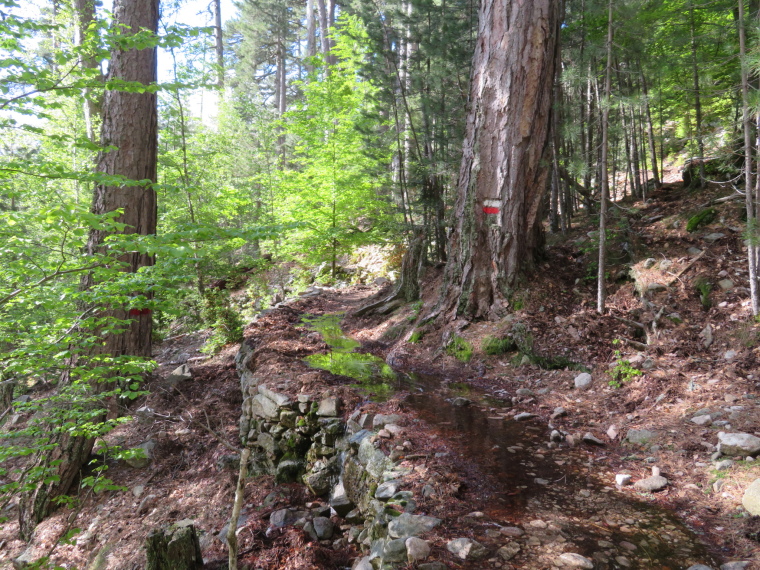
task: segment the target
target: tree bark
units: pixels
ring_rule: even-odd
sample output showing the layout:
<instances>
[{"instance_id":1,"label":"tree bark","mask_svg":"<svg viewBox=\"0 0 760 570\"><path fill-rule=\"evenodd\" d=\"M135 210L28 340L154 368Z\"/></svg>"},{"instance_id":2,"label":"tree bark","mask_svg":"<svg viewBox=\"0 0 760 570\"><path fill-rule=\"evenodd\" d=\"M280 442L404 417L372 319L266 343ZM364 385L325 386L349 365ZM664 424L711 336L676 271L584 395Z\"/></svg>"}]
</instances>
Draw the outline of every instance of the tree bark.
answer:
<instances>
[{"instance_id":1,"label":"tree bark","mask_svg":"<svg viewBox=\"0 0 760 570\"><path fill-rule=\"evenodd\" d=\"M75 34L75 44L80 47L84 46L86 39L88 29L95 21L96 13L95 0L74 0L74 8L76 17ZM95 118L99 116L101 107L99 102L94 96L91 89L85 87L82 91L83 101L83 110L87 136L89 140L95 142ZM80 64L83 69L93 70L97 70L99 65L97 59L91 56L82 55L80 58Z\"/></svg>"},{"instance_id":2,"label":"tree bark","mask_svg":"<svg viewBox=\"0 0 760 570\"><path fill-rule=\"evenodd\" d=\"M223 34L221 12L221 0L213 0L214 13L215 23L214 27L216 60L218 77L217 84L220 89L224 88L225 75L224 64L224 57Z\"/></svg>"},{"instance_id":3,"label":"tree bark","mask_svg":"<svg viewBox=\"0 0 760 570\"><path fill-rule=\"evenodd\" d=\"M97 170L106 174L121 175L144 183L136 186L113 186L97 185L94 192L92 211L99 214L123 210L117 221L126 224L125 233L155 234L157 217L155 192L151 184L156 181L157 155L157 96L153 93L130 93L123 91L107 91L105 96L101 143L104 147L112 144L117 149L101 155ZM39 464L48 467L55 461L59 462L54 468L57 478L37 485L33 490L22 494L19 506L20 529L22 537L29 538L36 525L51 512L53 499L67 492L91 452L95 440L58 434L52 453L41 454ZM107 334L96 352L115 356L128 355L151 357L152 314L143 310L139 315L129 315L126 309L108 309L115 318L130 322L125 332ZM150 85L156 82L155 47L139 50L113 50L108 77ZM136 33L143 28L157 32L159 0L116 0L114 7L114 22L124 27L124 33ZM135 252L122 257L129 272L136 272L139 268L153 264L151 255ZM89 254L102 249L107 232L94 229L90 234L87 246ZM92 276L83 280L84 288L92 285ZM104 390L105 386L98 384L92 390Z\"/></svg>"},{"instance_id":4,"label":"tree bark","mask_svg":"<svg viewBox=\"0 0 760 570\"><path fill-rule=\"evenodd\" d=\"M609 112L611 101L612 54L613 36L613 7L612 0L609 0L608 9L607 60L606 67L604 101L602 105L602 135L600 169L601 173L601 197L599 231L598 272L597 313L603 314L605 310L606 296L606 228L607 206L609 190L608 185L608 154Z\"/></svg>"},{"instance_id":5,"label":"tree bark","mask_svg":"<svg viewBox=\"0 0 760 570\"><path fill-rule=\"evenodd\" d=\"M543 230L539 221L550 161L549 127L559 31L559 3L551 0L483 0L479 12L479 31L473 62L469 108L454 218L455 222L449 244L449 257L445 272L446 293L441 308L449 320L461 315L472 319L498 317L508 310L510 293L515 288L520 272L528 267L543 247Z\"/></svg>"}]
</instances>

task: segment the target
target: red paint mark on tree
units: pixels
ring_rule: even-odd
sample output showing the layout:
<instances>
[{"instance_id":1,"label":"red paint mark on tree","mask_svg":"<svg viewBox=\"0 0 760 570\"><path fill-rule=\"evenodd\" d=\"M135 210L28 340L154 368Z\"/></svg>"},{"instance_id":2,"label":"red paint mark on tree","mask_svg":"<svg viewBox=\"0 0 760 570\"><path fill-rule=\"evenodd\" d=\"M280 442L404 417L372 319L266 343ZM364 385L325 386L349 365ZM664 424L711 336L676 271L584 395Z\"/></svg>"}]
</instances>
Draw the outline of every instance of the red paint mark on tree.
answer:
<instances>
[{"instance_id":1,"label":"red paint mark on tree","mask_svg":"<svg viewBox=\"0 0 760 570\"><path fill-rule=\"evenodd\" d=\"M483 212L486 214L497 214L499 213L499 209L495 207L483 207Z\"/></svg>"},{"instance_id":2,"label":"red paint mark on tree","mask_svg":"<svg viewBox=\"0 0 760 570\"><path fill-rule=\"evenodd\" d=\"M141 310L139 309L130 309L129 311L129 315L132 316L138 316L141 314Z\"/></svg>"}]
</instances>

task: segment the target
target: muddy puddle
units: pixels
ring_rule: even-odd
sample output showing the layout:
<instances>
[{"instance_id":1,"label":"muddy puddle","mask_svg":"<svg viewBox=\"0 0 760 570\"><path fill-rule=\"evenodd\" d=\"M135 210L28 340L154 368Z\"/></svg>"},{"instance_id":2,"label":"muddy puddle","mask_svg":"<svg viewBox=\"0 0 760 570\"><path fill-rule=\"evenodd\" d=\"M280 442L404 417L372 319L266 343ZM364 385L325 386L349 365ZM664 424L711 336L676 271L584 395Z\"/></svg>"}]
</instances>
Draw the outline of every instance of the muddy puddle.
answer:
<instances>
[{"instance_id":1,"label":"muddy puddle","mask_svg":"<svg viewBox=\"0 0 760 570\"><path fill-rule=\"evenodd\" d=\"M303 319L307 326L322 333L327 343L334 347L331 355L316 355L308 359L309 365L356 379L356 385L374 400L384 400L393 395L406 393L405 405L451 443L451 447L473 464L481 475L487 501L482 509L491 526L520 525L526 534L514 541L522 547L510 563L526 569L548 568L563 552L576 552L594 561L594 568L684 569L694 564L716 565L697 535L671 512L605 484L600 477L610 478L602 457L597 463L585 454L562 446L548 450L550 429L541 419L516 422L507 402L464 383L450 383L437 377L403 373L394 370L376 356L355 352L360 345L340 332L340 314Z\"/></svg>"}]
</instances>

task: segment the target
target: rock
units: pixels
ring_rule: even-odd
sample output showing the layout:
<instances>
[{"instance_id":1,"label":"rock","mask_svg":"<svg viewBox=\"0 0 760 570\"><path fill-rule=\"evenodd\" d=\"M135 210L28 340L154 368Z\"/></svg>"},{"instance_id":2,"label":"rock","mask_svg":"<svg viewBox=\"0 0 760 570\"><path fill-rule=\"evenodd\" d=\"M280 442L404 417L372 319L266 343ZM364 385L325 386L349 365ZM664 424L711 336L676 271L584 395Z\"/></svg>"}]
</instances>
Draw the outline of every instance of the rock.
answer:
<instances>
[{"instance_id":1,"label":"rock","mask_svg":"<svg viewBox=\"0 0 760 570\"><path fill-rule=\"evenodd\" d=\"M254 396L251 400L251 415L254 417L258 417L272 420L279 419L279 408L275 402L264 395L260 393Z\"/></svg>"},{"instance_id":2,"label":"rock","mask_svg":"<svg viewBox=\"0 0 760 570\"><path fill-rule=\"evenodd\" d=\"M149 494L141 501L139 505L137 510L138 514L144 514L151 510L158 502L158 496L154 494Z\"/></svg>"},{"instance_id":3,"label":"rock","mask_svg":"<svg viewBox=\"0 0 760 570\"><path fill-rule=\"evenodd\" d=\"M156 530L149 535L146 541L147 570L171 569L182 570L189 570L204 567L199 541L194 526L191 524L186 526L174 526L167 530Z\"/></svg>"},{"instance_id":4,"label":"rock","mask_svg":"<svg viewBox=\"0 0 760 570\"><path fill-rule=\"evenodd\" d=\"M591 387L592 381L592 376L588 373L582 373L576 376L574 380L574 384L576 389L587 389Z\"/></svg>"},{"instance_id":5,"label":"rock","mask_svg":"<svg viewBox=\"0 0 760 570\"><path fill-rule=\"evenodd\" d=\"M348 497L346 493L342 481L334 487L330 500L330 506L340 517L344 517L354 509L355 505Z\"/></svg>"},{"instance_id":6,"label":"rock","mask_svg":"<svg viewBox=\"0 0 760 570\"><path fill-rule=\"evenodd\" d=\"M713 570L713 568L712 567L701 564L697 564L689 567L687 570Z\"/></svg>"},{"instance_id":7,"label":"rock","mask_svg":"<svg viewBox=\"0 0 760 570\"><path fill-rule=\"evenodd\" d=\"M719 451L723 454L729 456L738 456L742 457L749 456L754 456L760 453L760 438L746 433L731 433L719 432L718 436L719 444Z\"/></svg>"},{"instance_id":8,"label":"rock","mask_svg":"<svg viewBox=\"0 0 760 570\"><path fill-rule=\"evenodd\" d=\"M127 458L125 460L127 464L134 468L140 469L149 466L153 458L153 450L157 444L153 440L149 440L132 449L136 452L136 456Z\"/></svg>"},{"instance_id":9,"label":"rock","mask_svg":"<svg viewBox=\"0 0 760 570\"><path fill-rule=\"evenodd\" d=\"M443 563L438 561L433 562L425 563L418 565L418 570L447 570L448 567Z\"/></svg>"},{"instance_id":10,"label":"rock","mask_svg":"<svg viewBox=\"0 0 760 570\"><path fill-rule=\"evenodd\" d=\"M712 328L710 324L709 324L701 331L700 335L703 339L703 347L708 348L712 345L714 338L713 340Z\"/></svg>"},{"instance_id":11,"label":"rock","mask_svg":"<svg viewBox=\"0 0 760 570\"><path fill-rule=\"evenodd\" d=\"M508 561L518 554L520 552L521 548L519 544L515 542L511 542L504 546L503 546L498 549L496 554L505 561Z\"/></svg>"},{"instance_id":12,"label":"rock","mask_svg":"<svg viewBox=\"0 0 760 570\"><path fill-rule=\"evenodd\" d=\"M458 538L447 542L447 550L463 560L476 560L484 558L488 555L488 550L483 545L476 541L468 538Z\"/></svg>"},{"instance_id":13,"label":"rock","mask_svg":"<svg viewBox=\"0 0 760 570\"><path fill-rule=\"evenodd\" d=\"M382 554L383 561L384 563L405 562L407 558L406 544L404 539L397 539L393 540L388 540L385 544Z\"/></svg>"},{"instance_id":14,"label":"rock","mask_svg":"<svg viewBox=\"0 0 760 570\"><path fill-rule=\"evenodd\" d=\"M588 432L583 435L582 441L589 444L602 446L607 445L603 441L599 439L589 432Z\"/></svg>"},{"instance_id":15,"label":"rock","mask_svg":"<svg viewBox=\"0 0 760 570\"><path fill-rule=\"evenodd\" d=\"M553 430L550 435L550 441L557 442L561 442L565 439L561 432L557 430Z\"/></svg>"},{"instance_id":16,"label":"rock","mask_svg":"<svg viewBox=\"0 0 760 570\"><path fill-rule=\"evenodd\" d=\"M645 445L653 439L657 437L657 432L649 430L643 429L639 430L633 429L629 429L625 438L631 443L639 445Z\"/></svg>"},{"instance_id":17,"label":"rock","mask_svg":"<svg viewBox=\"0 0 760 570\"><path fill-rule=\"evenodd\" d=\"M523 421L536 417L536 415L531 413L526 412L522 412L514 416L515 421Z\"/></svg>"},{"instance_id":18,"label":"rock","mask_svg":"<svg viewBox=\"0 0 760 570\"><path fill-rule=\"evenodd\" d=\"M238 471L240 464L240 454L226 454L219 457L216 462L216 467L218 471L222 471L231 470Z\"/></svg>"},{"instance_id":19,"label":"rock","mask_svg":"<svg viewBox=\"0 0 760 570\"><path fill-rule=\"evenodd\" d=\"M277 510L271 513L270 518L270 526L276 528L280 528L291 525L299 518L295 510L285 508Z\"/></svg>"},{"instance_id":20,"label":"rock","mask_svg":"<svg viewBox=\"0 0 760 570\"><path fill-rule=\"evenodd\" d=\"M606 433L610 440L614 440L618 437L619 433L619 429L614 425L610 425Z\"/></svg>"},{"instance_id":21,"label":"rock","mask_svg":"<svg viewBox=\"0 0 760 570\"><path fill-rule=\"evenodd\" d=\"M30 566L37 560L38 556L34 552L31 546L11 562L15 570L21 570L26 568Z\"/></svg>"},{"instance_id":22,"label":"rock","mask_svg":"<svg viewBox=\"0 0 760 570\"><path fill-rule=\"evenodd\" d=\"M712 424L712 417L708 414L700 415L692 417L690 421L695 424L701 426L708 426Z\"/></svg>"},{"instance_id":23,"label":"rock","mask_svg":"<svg viewBox=\"0 0 760 570\"><path fill-rule=\"evenodd\" d=\"M335 417L339 415L341 404L341 400L336 397L329 396L322 399L319 404L319 407L316 413L318 416L325 417Z\"/></svg>"},{"instance_id":24,"label":"rock","mask_svg":"<svg viewBox=\"0 0 760 570\"><path fill-rule=\"evenodd\" d=\"M192 379L192 370L188 364L183 364L167 375L166 382L172 386L175 386L180 383Z\"/></svg>"},{"instance_id":25,"label":"rock","mask_svg":"<svg viewBox=\"0 0 760 570\"><path fill-rule=\"evenodd\" d=\"M724 470L730 469L734 464L734 460L726 459L728 460L723 460L716 463L715 465L715 469L719 471Z\"/></svg>"},{"instance_id":26,"label":"rock","mask_svg":"<svg viewBox=\"0 0 760 570\"><path fill-rule=\"evenodd\" d=\"M724 359L728 361L732 360L737 356L738 352L734 350L729 350L724 353Z\"/></svg>"},{"instance_id":27,"label":"rock","mask_svg":"<svg viewBox=\"0 0 760 570\"><path fill-rule=\"evenodd\" d=\"M563 417L567 415L567 411L562 407L556 407L551 415L551 419L555 419L561 417Z\"/></svg>"},{"instance_id":28,"label":"rock","mask_svg":"<svg viewBox=\"0 0 760 570\"><path fill-rule=\"evenodd\" d=\"M357 560L352 567L352 570L374 570L372 565L368 556L366 556Z\"/></svg>"},{"instance_id":29,"label":"rock","mask_svg":"<svg viewBox=\"0 0 760 570\"><path fill-rule=\"evenodd\" d=\"M760 516L760 478L753 481L747 488L744 493L742 500L742 504L749 513L754 516Z\"/></svg>"},{"instance_id":30,"label":"rock","mask_svg":"<svg viewBox=\"0 0 760 570\"><path fill-rule=\"evenodd\" d=\"M719 287L723 290L726 291L732 289L734 286L734 282L729 279L723 279L718 282Z\"/></svg>"},{"instance_id":31,"label":"rock","mask_svg":"<svg viewBox=\"0 0 760 570\"><path fill-rule=\"evenodd\" d=\"M651 477L637 481L634 485L635 489L645 492L654 492L662 490L668 485L668 481L666 478L659 475L653 475Z\"/></svg>"},{"instance_id":32,"label":"rock","mask_svg":"<svg viewBox=\"0 0 760 570\"><path fill-rule=\"evenodd\" d=\"M648 292L655 292L666 291L668 287L664 284L656 282L653 282L648 284L647 289Z\"/></svg>"},{"instance_id":33,"label":"rock","mask_svg":"<svg viewBox=\"0 0 760 570\"><path fill-rule=\"evenodd\" d=\"M725 237L725 234L718 232L714 232L716 233L711 233L701 238L705 241L709 243L713 243L719 240L724 237Z\"/></svg>"},{"instance_id":34,"label":"rock","mask_svg":"<svg viewBox=\"0 0 760 570\"><path fill-rule=\"evenodd\" d=\"M650 269L655 266L657 262L655 258L647 258L643 263L644 270L645 269Z\"/></svg>"},{"instance_id":35,"label":"rock","mask_svg":"<svg viewBox=\"0 0 760 570\"><path fill-rule=\"evenodd\" d=\"M472 403L469 399L462 397L457 397L457 398L452 399L451 404L456 407L464 407L468 406Z\"/></svg>"},{"instance_id":36,"label":"rock","mask_svg":"<svg viewBox=\"0 0 760 570\"><path fill-rule=\"evenodd\" d=\"M750 561L730 561L720 566L720 570L743 570L750 565Z\"/></svg>"},{"instance_id":37,"label":"rock","mask_svg":"<svg viewBox=\"0 0 760 570\"><path fill-rule=\"evenodd\" d=\"M325 517L315 517L312 522L314 530L318 540L324 540L329 539L332 537L334 530L334 524L329 518Z\"/></svg>"},{"instance_id":38,"label":"rock","mask_svg":"<svg viewBox=\"0 0 760 570\"><path fill-rule=\"evenodd\" d=\"M703 251L695 247L690 247L687 249L687 253L691 256L696 256L701 254L702 252Z\"/></svg>"},{"instance_id":39,"label":"rock","mask_svg":"<svg viewBox=\"0 0 760 570\"><path fill-rule=\"evenodd\" d=\"M392 538L407 538L413 536L419 536L431 530L440 524L441 520L432 516L420 515L413 515L408 513L404 513L389 522L388 526L388 535Z\"/></svg>"},{"instance_id":40,"label":"rock","mask_svg":"<svg viewBox=\"0 0 760 570\"><path fill-rule=\"evenodd\" d=\"M617 474L616 477L616 484L620 486L624 486L629 485L631 484L632 476L629 474Z\"/></svg>"},{"instance_id":41,"label":"rock","mask_svg":"<svg viewBox=\"0 0 760 570\"><path fill-rule=\"evenodd\" d=\"M395 480L391 480L383 483L378 486L375 492L375 498L381 500L386 501L395 495L398 489L399 482Z\"/></svg>"},{"instance_id":42,"label":"rock","mask_svg":"<svg viewBox=\"0 0 760 570\"><path fill-rule=\"evenodd\" d=\"M430 553L430 546L428 542L417 537L411 537L405 540L405 544L408 562L413 563L427 558Z\"/></svg>"},{"instance_id":43,"label":"rock","mask_svg":"<svg viewBox=\"0 0 760 570\"><path fill-rule=\"evenodd\" d=\"M594 566L593 562L589 559L579 554L567 552L560 555L558 559L560 565L573 568L579 568L593 570Z\"/></svg>"},{"instance_id":44,"label":"rock","mask_svg":"<svg viewBox=\"0 0 760 570\"><path fill-rule=\"evenodd\" d=\"M379 414L372 418L372 428L376 430L384 428L386 424L398 424L402 419L400 415L394 414L385 415Z\"/></svg>"},{"instance_id":45,"label":"rock","mask_svg":"<svg viewBox=\"0 0 760 570\"><path fill-rule=\"evenodd\" d=\"M501 533L507 536L514 537L519 537L525 534L525 531L518 527L502 527L500 530Z\"/></svg>"}]
</instances>

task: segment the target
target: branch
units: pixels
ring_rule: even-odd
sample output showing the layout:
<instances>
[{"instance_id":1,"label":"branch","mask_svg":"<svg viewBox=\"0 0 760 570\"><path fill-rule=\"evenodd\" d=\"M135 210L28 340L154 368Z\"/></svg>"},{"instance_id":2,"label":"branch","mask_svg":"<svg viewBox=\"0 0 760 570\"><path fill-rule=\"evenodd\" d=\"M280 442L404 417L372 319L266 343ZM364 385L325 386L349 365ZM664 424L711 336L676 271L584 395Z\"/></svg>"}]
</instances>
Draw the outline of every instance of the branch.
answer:
<instances>
[{"instance_id":1,"label":"branch","mask_svg":"<svg viewBox=\"0 0 760 570\"><path fill-rule=\"evenodd\" d=\"M2 298L0 298L0 306L5 304L25 291L38 287L51 280L63 275L87 271L103 266L103 264L95 264L93 265L66 270L58 270L42 278L36 282L26 287L22 287Z\"/></svg>"}]
</instances>

